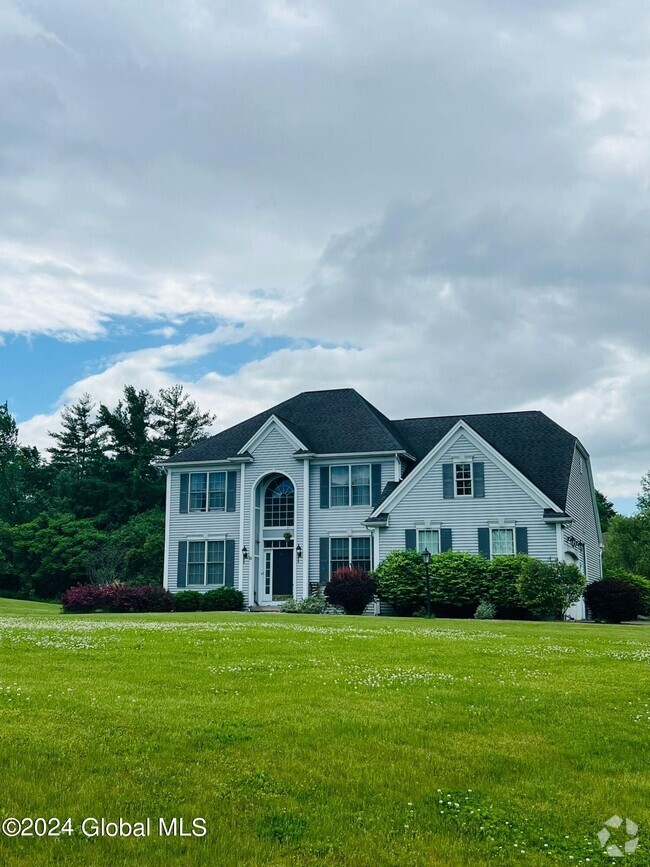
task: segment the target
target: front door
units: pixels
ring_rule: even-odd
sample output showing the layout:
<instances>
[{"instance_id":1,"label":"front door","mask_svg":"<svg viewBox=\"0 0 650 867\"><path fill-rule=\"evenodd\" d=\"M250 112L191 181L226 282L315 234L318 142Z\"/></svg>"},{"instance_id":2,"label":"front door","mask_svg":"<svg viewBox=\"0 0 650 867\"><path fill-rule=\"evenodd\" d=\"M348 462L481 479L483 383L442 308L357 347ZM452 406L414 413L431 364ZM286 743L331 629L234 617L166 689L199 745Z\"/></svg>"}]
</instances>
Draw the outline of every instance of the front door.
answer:
<instances>
[{"instance_id":1,"label":"front door","mask_svg":"<svg viewBox=\"0 0 650 867\"><path fill-rule=\"evenodd\" d=\"M273 601L280 601L293 596L293 548L273 548L272 591Z\"/></svg>"}]
</instances>

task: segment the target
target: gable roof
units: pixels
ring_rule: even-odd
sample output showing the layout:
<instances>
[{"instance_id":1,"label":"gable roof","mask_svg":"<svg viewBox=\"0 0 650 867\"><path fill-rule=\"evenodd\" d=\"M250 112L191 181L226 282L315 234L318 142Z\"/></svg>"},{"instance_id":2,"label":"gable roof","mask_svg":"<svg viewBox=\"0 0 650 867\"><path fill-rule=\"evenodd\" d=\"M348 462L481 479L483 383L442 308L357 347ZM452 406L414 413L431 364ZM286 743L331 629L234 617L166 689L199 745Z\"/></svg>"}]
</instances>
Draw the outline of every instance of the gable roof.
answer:
<instances>
[{"instance_id":1,"label":"gable roof","mask_svg":"<svg viewBox=\"0 0 650 867\"><path fill-rule=\"evenodd\" d=\"M167 462L171 464L220 461L235 457L269 418L274 414L310 452L317 454L348 454L378 452L407 452L418 463L462 419L560 508L564 509L572 461L577 439L540 411L531 411L461 415L390 420L352 388L303 392L183 451Z\"/></svg>"}]
</instances>

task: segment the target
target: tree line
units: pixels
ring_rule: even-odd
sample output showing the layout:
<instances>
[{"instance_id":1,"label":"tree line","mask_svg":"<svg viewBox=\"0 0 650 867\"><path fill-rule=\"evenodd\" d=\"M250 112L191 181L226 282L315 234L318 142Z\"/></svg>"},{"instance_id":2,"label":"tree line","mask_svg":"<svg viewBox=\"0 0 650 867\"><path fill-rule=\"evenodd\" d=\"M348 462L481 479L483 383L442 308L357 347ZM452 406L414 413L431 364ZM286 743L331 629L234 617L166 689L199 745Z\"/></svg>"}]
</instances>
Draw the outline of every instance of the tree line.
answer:
<instances>
[{"instance_id":1,"label":"tree line","mask_svg":"<svg viewBox=\"0 0 650 867\"><path fill-rule=\"evenodd\" d=\"M164 534L165 475L158 462L173 456L202 439L215 418L211 413L203 412L179 384L159 391L156 396L127 384L117 405L111 408L102 403L96 404L88 394L62 410L58 430L49 432L53 443L43 455L35 447L21 444L18 426L6 403L0 406L0 592L55 599L67 588L80 581L149 583L162 581Z\"/></svg>"}]
</instances>

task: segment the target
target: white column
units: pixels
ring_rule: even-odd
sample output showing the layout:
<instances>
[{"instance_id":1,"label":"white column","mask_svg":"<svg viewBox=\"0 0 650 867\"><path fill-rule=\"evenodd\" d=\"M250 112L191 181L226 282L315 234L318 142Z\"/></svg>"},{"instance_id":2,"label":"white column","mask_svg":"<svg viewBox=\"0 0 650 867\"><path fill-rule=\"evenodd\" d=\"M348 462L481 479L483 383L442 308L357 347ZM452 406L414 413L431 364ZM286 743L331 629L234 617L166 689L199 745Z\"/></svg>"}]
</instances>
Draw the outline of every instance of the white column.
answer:
<instances>
[{"instance_id":1,"label":"white column","mask_svg":"<svg viewBox=\"0 0 650 867\"><path fill-rule=\"evenodd\" d=\"M307 598L309 594L309 555L310 547L309 543L310 533L310 515L309 511L310 507L310 461L304 458L303 465L303 521L302 560L303 598Z\"/></svg>"},{"instance_id":2,"label":"white column","mask_svg":"<svg viewBox=\"0 0 650 867\"><path fill-rule=\"evenodd\" d=\"M165 468L166 480L166 504L164 550L163 583L163 587L168 590L169 559L171 555L169 548L169 540L171 516L171 473L169 469Z\"/></svg>"},{"instance_id":3,"label":"white column","mask_svg":"<svg viewBox=\"0 0 650 867\"><path fill-rule=\"evenodd\" d=\"M242 593L244 589L244 564L241 553L242 548L244 544L244 520L245 498L245 463L242 462L240 466L240 496L239 500L240 512L240 523L239 538L236 553L239 563L239 588Z\"/></svg>"}]
</instances>

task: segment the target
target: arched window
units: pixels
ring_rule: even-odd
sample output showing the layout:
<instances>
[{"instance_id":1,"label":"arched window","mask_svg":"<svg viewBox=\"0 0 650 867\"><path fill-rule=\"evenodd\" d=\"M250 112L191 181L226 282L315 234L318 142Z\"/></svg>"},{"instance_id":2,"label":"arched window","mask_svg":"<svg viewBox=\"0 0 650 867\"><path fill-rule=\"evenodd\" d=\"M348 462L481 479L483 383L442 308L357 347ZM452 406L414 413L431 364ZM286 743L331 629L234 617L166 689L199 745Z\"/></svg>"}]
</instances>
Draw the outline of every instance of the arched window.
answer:
<instances>
[{"instance_id":1,"label":"arched window","mask_svg":"<svg viewBox=\"0 0 650 867\"><path fill-rule=\"evenodd\" d=\"M294 525L294 501L295 497L293 484L286 478L279 477L270 482L265 492L264 523L265 527L289 527Z\"/></svg>"}]
</instances>

